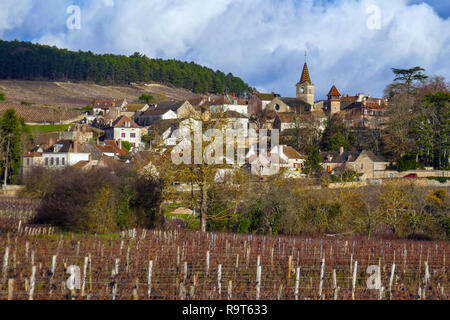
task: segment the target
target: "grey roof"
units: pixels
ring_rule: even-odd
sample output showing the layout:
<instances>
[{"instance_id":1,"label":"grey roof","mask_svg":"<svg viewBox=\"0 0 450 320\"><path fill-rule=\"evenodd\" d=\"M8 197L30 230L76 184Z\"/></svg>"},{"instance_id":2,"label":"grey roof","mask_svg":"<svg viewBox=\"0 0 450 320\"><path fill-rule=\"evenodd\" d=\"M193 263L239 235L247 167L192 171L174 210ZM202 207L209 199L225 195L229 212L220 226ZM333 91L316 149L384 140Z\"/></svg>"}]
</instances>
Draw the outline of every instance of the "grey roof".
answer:
<instances>
[{"instance_id":1,"label":"grey roof","mask_svg":"<svg viewBox=\"0 0 450 320\"><path fill-rule=\"evenodd\" d=\"M80 144L78 147L78 151L82 153L90 153L92 157L92 160L100 160L103 156L103 154L98 150L94 144L88 143L90 144Z\"/></svg>"},{"instance_id":2,"label":"grey roof","mask_svg":"<svg viewBox=\"0 0 450 320\"><path fill-rule=\"evenodd\" d=\"M340 163L351 162L355 161L358 157L358 153L350 152L345 152L341 154L338 152L323 152L320 154L324 161L324 163ZM329 155L332 158L330 162L328 159Z\"/></svg>"},{"instance_id":3,"label":"grey roof","mask_svg":"<svg viewBox=\"0 0 450 320\"><path fill-rule=\"evenodd\" d=\"M292 108L293 108L298 112L302 113L305 112L311 108L311 105L304 101L300 99L296 98L281 97L280 100L284 102L284 103Z\"/></svg>"},{"instance_id":4,"label":"grey roof","mask_svg":"<svg viewBox=\"0 0 450 320\"><path fill-rule=\"evenodd\" d=\"M57 145L62 145L60 149L57 151L60 153L66 153L71 152L73 142L70 140L59 140L52 146L48 148L45 152L55 152L56 146Z\"/></svg>"},{"instance_id":5,"label":"grey roof","mask_svg":"<svg viewBox=\"0 0 450 320\"><path fill-rule=\"evenodd\" d=\"M167 102L162 102L158 104L157 103L156 110L171 110L175 112L185 103L187 102L185 101L165 101Z\"/></svg>"}]
</instances>

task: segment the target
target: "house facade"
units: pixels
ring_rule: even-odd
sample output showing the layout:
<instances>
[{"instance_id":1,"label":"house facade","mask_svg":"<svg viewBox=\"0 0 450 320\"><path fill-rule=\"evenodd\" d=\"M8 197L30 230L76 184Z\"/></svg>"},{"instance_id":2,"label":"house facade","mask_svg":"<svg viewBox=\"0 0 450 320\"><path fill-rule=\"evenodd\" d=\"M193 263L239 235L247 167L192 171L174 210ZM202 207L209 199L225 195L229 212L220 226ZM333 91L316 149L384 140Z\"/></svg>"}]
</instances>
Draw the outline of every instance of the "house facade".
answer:
<instances>
[{"instance_id":1,"label":"house facade","mask_svg":"<svg viewBox=\"0 0 450 320\"><path fill-rule=\"evenodd\" d=\"M133 120L126 116L120 116L117 120L113 122L111 126L105 129L105 140L127 141L132 144L133 150L140 147L141 141L141 128Z\"/></svg>"}]
</instances>

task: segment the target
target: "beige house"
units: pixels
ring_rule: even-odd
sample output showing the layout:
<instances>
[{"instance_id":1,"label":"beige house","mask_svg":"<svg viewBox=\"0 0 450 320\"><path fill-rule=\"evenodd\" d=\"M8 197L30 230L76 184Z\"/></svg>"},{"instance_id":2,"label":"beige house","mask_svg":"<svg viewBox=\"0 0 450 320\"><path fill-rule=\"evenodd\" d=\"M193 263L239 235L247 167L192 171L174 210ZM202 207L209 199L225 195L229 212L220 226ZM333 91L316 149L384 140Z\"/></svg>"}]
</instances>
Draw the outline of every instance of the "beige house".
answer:
<instances>
[{"instance_id":1,"label":"beige house","mask_svg":"<svg viewBox=\"0 0 450 320\"><path fill-rule=\"evenodd\" d=\"M39 167L43 166L43 156L42 149L40 149L39 152L30 152L23 156L22 165L22 173L23 175L27 175L34 167Z\"/></svg>"},{"instance_id":2,"label":"beige house","mask_svg":"<svg viewBox=\"0 0 450 320\"><path fill-rule=\"evenodd\" d=\"M136 119L140 114L146 111L150 108L148 104L127 104L122 108L121 115L122 115L132 119Z\"/></svg>"},{"instance_id":3,"label":"beige house","mask_svg":"<svg viewBox=\"0 0 450 320\"><path fill-rule=\"evenodd\" d=\"M337 169L341 169L352 170L361 175L359 179L364 180L377 177L379 172L387 170L390 164L389 162L375 155L372 151L364 150L359 154L352 152L344 152L344 148L341 148L340 152L328 152L320 153L324 160L322 165L328 173L333 173Z\"/></svg>"},{"instance_id":4,"label":"beige house","mask_svg":"<svg viewBox=\"0 0 450 320\"><path fill-rule=\"evenodd\" d=\"M169 110L173 111L176 115L178 119L182 119L189 118L192 114L198 115L198 111L186 100L182 101L168 101L157 104L155 110L164 110L168 111Z\"/></svg>"},{"instance_id":5,"label":"beige house","mask_svg":"<svg viewBox=\"0 0 450 320\"><path fill-rule=\"evenodd\" d=\"M130 142L134 150L135 148L139 148L141 141L141 127L136 124L133 120L126 116L123 115L114 122L113 122L111 126L105 129L105 140L126 141Z\"/></svg>"}]
</instances>

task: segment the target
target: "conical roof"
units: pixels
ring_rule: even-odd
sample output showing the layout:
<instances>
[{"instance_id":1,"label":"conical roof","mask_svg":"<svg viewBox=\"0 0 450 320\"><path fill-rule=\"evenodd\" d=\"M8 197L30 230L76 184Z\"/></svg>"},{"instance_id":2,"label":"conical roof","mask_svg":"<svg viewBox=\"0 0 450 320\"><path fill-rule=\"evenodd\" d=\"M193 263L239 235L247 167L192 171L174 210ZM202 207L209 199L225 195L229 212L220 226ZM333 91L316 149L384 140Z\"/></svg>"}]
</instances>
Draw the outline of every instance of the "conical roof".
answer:
<instances>
[{"instance_id":1,"label":"conical roof","mask_svg":"<svg viewBox=\"0 0 450 320\"><path fill-rule=\"evenodd\" d=\"M302 73L301 77L300 82L301 83L307 82L312 83L310 77L308 67L306 62L305 62Z\"/></svg>"},{"instance_id":2,"label":"conical roof","mask_svg":"<svg viewBox=\"0 0 450 320\"><path fill-rule=\"evenodd\" d=\"M341 96L340 92L338 90L335 86L336 85L333 85L328 94L328 96Z\"/></svg>"}]
</instances>

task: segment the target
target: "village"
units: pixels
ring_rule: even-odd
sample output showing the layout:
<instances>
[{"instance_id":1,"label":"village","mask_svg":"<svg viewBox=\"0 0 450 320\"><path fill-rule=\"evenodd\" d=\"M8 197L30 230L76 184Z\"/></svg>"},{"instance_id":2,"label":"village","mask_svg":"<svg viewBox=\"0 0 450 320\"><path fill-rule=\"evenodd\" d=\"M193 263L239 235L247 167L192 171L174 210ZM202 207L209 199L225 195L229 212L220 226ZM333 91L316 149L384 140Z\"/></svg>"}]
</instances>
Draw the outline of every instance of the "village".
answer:
<instances>
[{"instance_id":1,"label":"village","mask_svg":"<svg viewBox=\"0 0 450 320\"><path fill-rule=\"evenodd\" d=\"M248 99L238 97L233 94L209 95L178 101L172 100L155 103L144 103L128 102L127 98L119 99L98 98L93 101L91 110L73 120L65 121L69 126L67 130L59 132L57 136L51 135L47 140L27 151L23 156L21 175L27 175L35 167L53 168L76 167L84 170L132 165L136 158L152 150L166 150L178 144L174 135L175 130L191 125L193 121L213 119L219 115L226 118L226 126L247 136L249 130L279 130L281 136L312 124L319 134L323 133L330 118L336 115L340 116L348 128L383 129L387 121L388 99L372 97L363 93L341 95L340 90L333 84L325 100L315 100L315 86L311 79L307 63L305 61L300 79L296 86L296 97L283 97L275 93L259 93L254 91ZM394 171L395 159L387 159L369 150L362 150L358 152L347 150L343 146L337 151L320 151L320 164L325 172L333 175L336 171L349 170L356 173L357 178L351 182L378 179L403 178L450 177L450 172L435 170L431 167L405 172ZM269 149L269 156L278 156L278 164L286 178L308 178L304 172L305 164L308 158L307 154L281 142L279 146ZM251 173L258 176L270 175L265 170L258 155L258 141L245 140L245 154L246 166ZM56 123L49 118L48 123ZM223 173L218 172L218 180Z\"/></svg>"}]
</instances>

